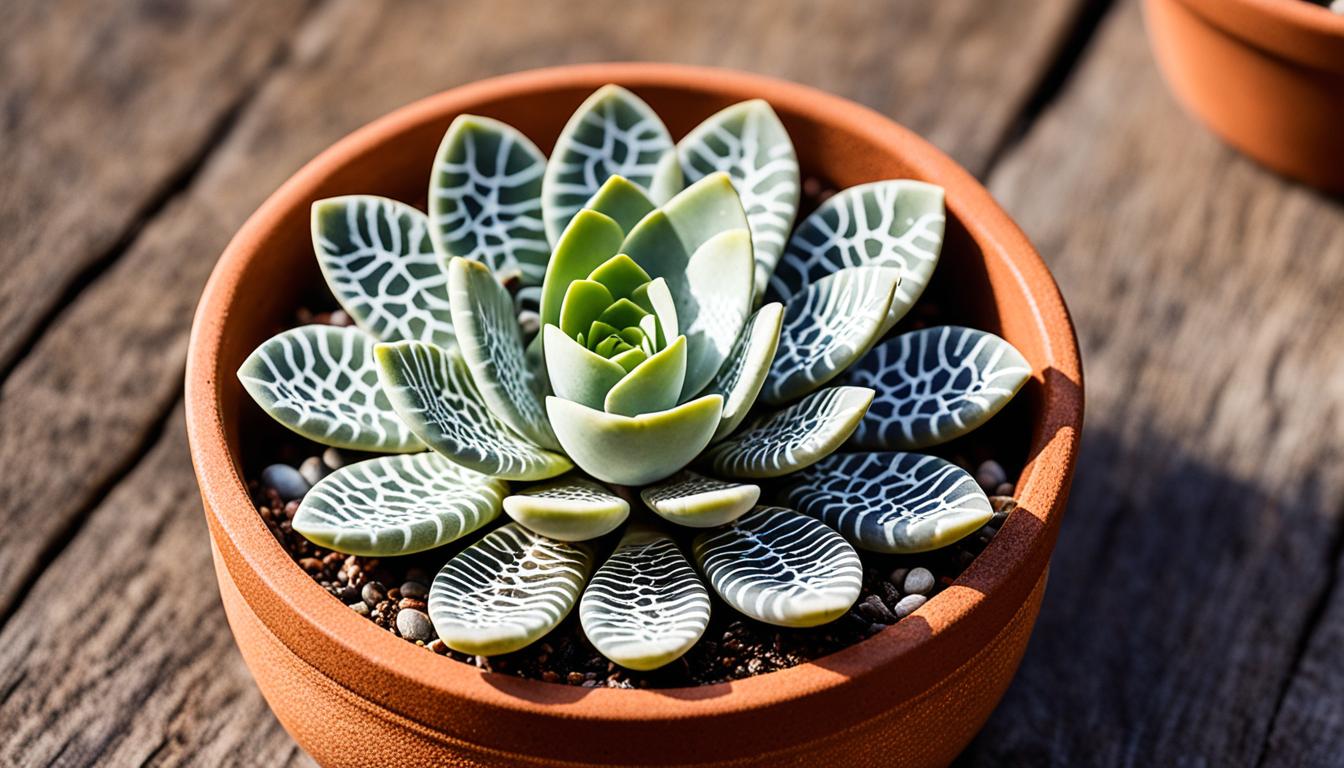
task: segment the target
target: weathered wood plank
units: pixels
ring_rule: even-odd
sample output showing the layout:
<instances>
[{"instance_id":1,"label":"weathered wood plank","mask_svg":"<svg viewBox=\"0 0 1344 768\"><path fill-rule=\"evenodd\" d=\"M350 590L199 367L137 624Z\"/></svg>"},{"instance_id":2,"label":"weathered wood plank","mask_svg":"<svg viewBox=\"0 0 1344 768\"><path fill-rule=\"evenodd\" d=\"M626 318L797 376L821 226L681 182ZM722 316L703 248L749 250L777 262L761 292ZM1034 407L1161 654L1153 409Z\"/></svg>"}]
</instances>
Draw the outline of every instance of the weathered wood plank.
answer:
<instances>
[{"instance_id":1,"label":"weathered wood plank","mask_svg":"<svg viewBox=\"0 0 1344 768\"><path fill-rule=\"evenodd\" d=\"M1150 58L1136 1L1117 5L1061 98L992 176L991 187L1046 255L1075 316L1083 349L1089 400L1081 460L1039 624L1019 679L963 762L978 765L1255 765L1280 712L1268 755L1273 765L1339 764L1344 700L1337 641L1344 614L1338 593L1304 661L1298 647L1335 580L1344 500L1344 349L1338 338L1344 323L1344 206L1272 176L1220 144L1173 104ZM1278 700L1296 671L1285 707Z\"/></svg>"},{"instance_id":2,"label":"weathered wood plank","mask_svg":"<svg viewBox=\"0 0 1344 768\"><path fill-rule=\"evenodd\" d=\"M16 766L181 764L218 765L311 765L271 715L236 652L215 588L208 539L187 454L181 407L177 407L157 445L141 465L93 512L80 536L52 562L0 636L0 722L0 764Z\"/></svg>"},{"instance_id":3,"label":"weathered wood plank","mask_svg":"<svg viewBox=\"0 0 1344 768\"><path fill-rule=\"evenodd\" d=\"M712 62L770 73L829 87L897 115L973 164L986 158L1070 14L1071 1L982 4L967 0L934 4L852 4L823 8L811 2L633 4L611 0L568 7L563 15L537 13L533 3L512 1L459 4L335 2L314 13L296 39L292 57L264 86L193 180L144 230L125 253L62 314L0 390L0 530L24 530L24 537L0 537L0 615L15 598L48 547L58 543L139 452L178 393L192 307L218 253L249 212L294 169L332 141L380 114L425 94L495 73L557 62L641 58Z\"/></svg>"},{"instance_id":4,"label":"weathered wood plank","mask_svg":"<svg viewBox=\"0 0 1344 768\"><path fill-rule=\"evenodd\" d=\"M16 355L81 274L105 258L192 164L241 98L250 91L275 58L291 28L302 15L309 0L241 4L225 0L198 0L192 3L55 1L7 3L0 26L0 97L5 117L0 122L0 179L5 179L0 203L0 328L0 371L8 370Z\"/></svg>"}]
</instances>

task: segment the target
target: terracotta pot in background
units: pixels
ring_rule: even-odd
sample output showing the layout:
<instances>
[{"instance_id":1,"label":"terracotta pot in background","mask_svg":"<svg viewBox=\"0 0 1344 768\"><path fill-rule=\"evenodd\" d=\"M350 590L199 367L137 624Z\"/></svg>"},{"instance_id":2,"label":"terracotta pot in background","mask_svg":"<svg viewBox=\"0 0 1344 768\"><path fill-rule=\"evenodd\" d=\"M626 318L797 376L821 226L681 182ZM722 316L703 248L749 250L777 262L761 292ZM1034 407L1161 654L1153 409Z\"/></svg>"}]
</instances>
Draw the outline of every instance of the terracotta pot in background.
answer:
<instances>
[{"instance_id":1,"label":"terracotta pot in background","mask_svg":"<svg viewBox=\"0 0 1344 768\"><path fill-rule=\"evenodd\" d=\"M197 311L187 375L188 424L224 605L241 651L270 706L293 737L322 763L333 765L499 765L930 766L948 763L988 717L1016 670L1037 613L1076 455L1082 412L1082 380L1076 341L1065 306L1047 269L1023 234L970 175L919 137L866 108L804 87L750 75L672 65L622 64L555 68L502 77L452 90L401 109L337 143L296 174L251 217L221 258ZM583 689L486 673L405 642L339 604L293 562L256 514L242 475L241 443L257 417L233 373L247 354L270 334L290 324L295 308L321 286L309 238L308 207L317 198L359 192L422 202L435 149L452 118L465 111L507 120L547 149L581 99L607 81L629 86L662 114L675 137L730 102L767 98L790 130L803 168L840 188L885 178L914 177L946 187L949 222L939 279L964 320L1007 337L1033 363L1034 377L1014 404L1021 418L1014 432L1025 466L1017 487L1021 505L960 579L907 619L865 642L806 665L726 684L671 690Z\"/></svg>"},{"instance_id":2,"label":"terracotta pot in background","mask_svg":"<svg viewBox=\"0 0 1344 768\"><path fill-rule=\"evenodd\" d=\"M1302 0L1145 0L1145 17L1155 57L1176 97L1223 139L1271 169L1327 191L1344 192L1344 17Z\"/></svg>"}]
</instances>

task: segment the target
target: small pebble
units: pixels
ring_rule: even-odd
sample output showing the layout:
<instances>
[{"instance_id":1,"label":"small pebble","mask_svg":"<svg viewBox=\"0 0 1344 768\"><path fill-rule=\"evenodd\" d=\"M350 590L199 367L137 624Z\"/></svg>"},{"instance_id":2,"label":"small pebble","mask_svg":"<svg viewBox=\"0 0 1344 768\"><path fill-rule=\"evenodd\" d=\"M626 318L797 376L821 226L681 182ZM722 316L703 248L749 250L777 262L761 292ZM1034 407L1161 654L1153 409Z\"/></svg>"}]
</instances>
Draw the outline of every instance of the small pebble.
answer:
<instances>
[{"instance_id":1,"label":"small pebble","mask_svg":"<svg viewBox=\"0 0 1344 768\"><path fill-rule=\"evenodd\" d=\"M935 579L931 571L922 567L918 567L911 570L904 580L903 591L909 595L927 595L935 586Z\"/></svg>"},{"instance_id":2,"label":"small pebble","mask_svg":"<svg viewBox=\"0 0 1344 768\"><path fill-rule=\"evenodd\" d=\"M425 601L408 598L403 598L398 601L398 608L404 610L418 610L423 611L428 607Z\"/></svg>"},{"instance_id":3,"label":"small pebble","mask_svg":"<svg viewBox=\"0 0 1344 768\"><path fill-rule=\"evenodd\" d=\"M428 595L428 589L424 584L416 581L406 581L400 587L400 593L403 598L408 598L418 600L425 600Z\"/></svg>"},{"instance_id":4,"label":"small pebble","mask_svg":"<svg viewBox=\"0 0 1344 768\"><path fill-rule=\"evenodd\" d=\"M428 648L438 655L445 655L448 653L449 649L441 639L436 638L428 644Z\"/></svg>"},{"instance_id":5,"label":"small pebble","mask_svg":"<svg viewBox=\"0 0 1344 768\"><path fill-rule=\"evenodd\" d=\"M397 613L396 620L397 630L402 637L411 641L428 642L433 636L433 627L427 615L419 610L402 610Z\"/></svg>"},{"instance_id":6,"label":"small pebble","mask_svg":"<svg viewBox=\"0 0 1344 768\"><path fill-rule=\"evenodd\" d=\"M351 604L350 606L357 614L367 617L370 613L369 605L362 601Z\"/></svg>"},{"instance_id":7,"label":"small pebble","mask_svg":"<svg viewBox=\"0 0 1344 768\"><path fill-rule=\"evenodd\" d=\"M877 595L870 595L858 605L858 611L866 618L875 623L882 623L887 624L894 623L896 617Z\"/></svg>"},{"instance_id":8,"label":"small pebble","mask_svg":"<svg viewBox=\"0 0 1344 768\"><path fill-rule=\"evenodd\" d=\"M361 592L362 600L370 605L377 605L385 600L387 596L385 588L380 582L374 581L370 581L363 586Z\"/></svg>"},{"instance_id":9,"label":"small pebble","mask_svg":"<svg viewBox=\"0 0 1344 768\"><path fill-rule=\"evenodd\" d=\"M308 557L299 560L298 563L304 570L310 573L319 573L323 571L324 566L321 560L316 558Z\"/></svg>"},{"instance_id":10,"label":"small pebble","mask_svg":"<svg viewBox=\"0 0 1344 768\"><path fill-rule=\"evenodd\" d=\"M911 594L901 599L895 607L895 614L900 618L905 618L914 612L928 600L926 596L919 594Z\"/></svg>"},{"instance_id":11,"label":"small pebble","mask_svg":"<svg viewBox=\"0 0 1344 768\"><path fill-rule=\"evenodd\" d=\"M993 495L1011 497L1015 494L1015 485L1009 481L1001 484L994 489Z\"/></svg>"},{"instance_id":12,"label":"small pebble","mask_svg":"<svg viewBox=\"0 0 1344 768\"><path fill-rule=\"evenodd\" d=\"M887 577L888 582L899 587L903 585L909 572L909 568L894 568Z\"/></svg>"},{"instance_id":13,"label":"small pebble","mask_svg":"<svg viewBox=\"0 0 1344 768\"><path fill-rule=\"evenodd\" d=\"M264 485L274 489L283 500L287 501L301 498L309 489L309 484L299 472L291 466L283 464L272 464L262 470L261 478Z\"/></svg>"},{"instance_id":14,"label":"small pebble","mask_svg":"<svg viewBox=\"0 0 1344 768\"><path fill-rule=\"evenodd\" d=\"M302 477L310 486L315 485L330 473L330 470L326 468L321 458L317 456L306 458L299 467L299 473Z\"/></svg>"},{"instance_id":15,"label":"small pebble","mask_svg":"<svg viewBox=\"0 0 1344 768\"><path fill-rule=\"evenodd\" d=\"M975 480L987 494L991 493L1001 485L1008 482L1008 477L1006 471L997 461L988 460L981 463L975 473Z\"/></svg>"},{"instance_id":16,"label":"small pebble","mask_svg":"<svg viewBox=\"0 0 1344 768\"><path fill-rule=\"evenodd\" d=\"M341 452L335 448L327 448L322 455L322 461L329 469L333 470L342 468L345 464L345 459Z\"/></svg>"},{"instance_id":17,"label":"small pebble","mask_svg":"<svg viewBox=\"0 0 1344 768\"><path fill-rule=\"evenodd\" d=\"M329 319L330 325L345 327L353 324L351 317L344 310L338 309L330 313Z\"/></svg>"}]
</instances>

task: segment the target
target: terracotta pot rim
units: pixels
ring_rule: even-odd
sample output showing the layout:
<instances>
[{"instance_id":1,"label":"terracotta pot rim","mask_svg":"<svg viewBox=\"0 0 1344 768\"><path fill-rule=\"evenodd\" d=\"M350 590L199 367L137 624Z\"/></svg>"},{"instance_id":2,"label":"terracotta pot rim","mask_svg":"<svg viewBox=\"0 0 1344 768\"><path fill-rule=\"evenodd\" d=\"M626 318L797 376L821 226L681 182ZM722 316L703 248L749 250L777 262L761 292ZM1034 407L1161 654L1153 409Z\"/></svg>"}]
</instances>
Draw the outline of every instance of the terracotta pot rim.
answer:
<instances>
[{"instance_id":1,"label":"terracotta pot rim","mask_svg":"<svg viewBox=\"0 0 1344 768\"><path fill-rule=\"evenodd\" d=\"M1336 14L1327 9L1302 0L1174 0L1181 3L1212 25L1276 56L1323 70L1344 74L1344 14Z\"/></svg>"},{"instance_id":2,"label":"terracotta pot rim","mask_svg":"<svg viewBox=\"0 0 1344 768\"><path fill-rule=\"evenodd\" d=\"M388 690L410 688L507 712L598 721L626 721L716 717L785 704L846 683L877 668L915 657L938 658L932 646L942 635L966 631L972 616L994 609L1010 617L1043 573L1054 542L1076 454L1083 412L1081 360L1067 310L1048 269L1019 229L970 174L918 136L866 107L811 88L771 78L726 70L669 64L625 63L546 68L491 78L422 99L365 126L328 148L282 185L247 221L223 254L202 296L191 335L186 382L188 436L213 538L244 595L253 584L271 601L257 614L275 634L289 642L298 634L319 639L330 649L377 670L386 680L378 688L352 683L339 665L297 646L295 652L326 675L366 697L388 699ZM426 658L427 652L381 629L334 600L291 560L257 515L229 447L221 411L222 385L234 372L220 368L221 329L240 295L242 268L262 251L269 231L330 172L412 126L464 111L462 105L500 91L525 94L563 86L595 86L615 81L638 91L642 85L759 95L776 104L787 103L822 124L836 126L899 150L903 162L946 188L948 209L986 249L986 258L1002 259L1019 283L1048 358L1041 370L1042 417L1035 423L1029 461L1019 485L1020 509L957 581L914 614L927 621L902 621L876 636L815 662L730 683L692 688L647 690L583 689L482 672L445 657Z\"/></svg>"}]
</instances>

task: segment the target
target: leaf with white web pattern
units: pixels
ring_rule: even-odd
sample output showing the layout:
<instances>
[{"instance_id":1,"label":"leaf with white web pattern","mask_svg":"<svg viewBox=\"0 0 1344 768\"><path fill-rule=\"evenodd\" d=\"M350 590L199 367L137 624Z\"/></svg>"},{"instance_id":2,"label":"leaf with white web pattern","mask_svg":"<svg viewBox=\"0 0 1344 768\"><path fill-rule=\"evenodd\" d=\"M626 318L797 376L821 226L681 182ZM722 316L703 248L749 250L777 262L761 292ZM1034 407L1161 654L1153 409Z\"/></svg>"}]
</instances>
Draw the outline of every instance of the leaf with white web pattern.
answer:
<instances>
[{"instance_id":1,"label":"leaf with white web pattern","mask_svg":"<svg viewBox=\"0 0 1344 768\"><path fill-rule=\"evenodd\" d=\"M654 183L660 162L673 148L671 137L660 119L645 102L626 89L608 84L595 92L579 106L558 137L544 176L541 195L545 230L550 242L554 244L573 216L588 203L610 176L619 175L645 190L664 186Z\"/></svg>"},{"instance_id":2,"label":"leaf with white web pattern","mask_svg":"<svg viewBox=\"0 0 1344 768\"><path fill-rule=\"evenodd\" d=\"M419 454L380 457L344 466L321 480L304 496L293 520L293 529L320 546L350 554L375 557L403 555L436 548L471 533L498 516L508 483L462 467L431 451Z\"/></svg>"},{"instance_id":3,"label":"leaf with white web pattern","mask_svg":"<svg viewBox=\"0 0 1344 768\"><path fill-rule=\"evenodd\" d=\"M580 620L586 636L603 655L620 665L634 670L649 670L661 667L682 656L698 641L708 624L711 610L709 595L699 578L672 538L652 530L642 529L628 531L609 559L597 570L583 594L580 606Z\"/></svg>"},{"instance_id":4,"label":"leaf with white web pattern","mask_svg":"<svg viewBox=\"0 0 1344 768\"><path fill-rule=\"evenodd\" d=\"M493 276L484 264L455 257L448 264L449 283L452 311L460 350L484 402L496 416L516 432L539 446L553 450L559 447L548 421L538 392L539 387L526 361L520 328L509 292Z\"/></svg>"},{"instance_id":5,"label":"leaf with white web pattern","mask_svg":"<svg viewBox=\"0 0 1344 768\"><path fill-rule=\"evenodd\" d=\"M969 432L983 424L1006 405L1032 375L1031 365L1011 344L992 333L956 326L938 326L902 334L879 345L850 370L845 382L874 388L880 393L853 436L854 445L877 449L917 449L946 442Z\"/></svg>"},{"instance_id":6,"label":"leaf with white web pattern","mask_svg":"<svg viewBox=\"0 0 1344 768\"><path fill-rule=\"evenodd\" d=\"M460 464L477 471L511 480L538 480L558 476L573 466L565 457L545 450L517 436L484 405L460 354L417 342L378 345L376 351L379 379L393 407L402 420L426 445Z\"/></svg>"},{"instance_id":7,"label":"leaf with white web pattern","mask_svg":"<svg viewBox=\"0 0 1344 768\"><path fill-rule=\"evenodd\" d=\"M687 471L683 471L663 482L640 490L641 498L649 508L661 517L678 525L699 528L714 527L730 523L754 507L760 496L760 486L715 479Z\"/></svg>"},{"instance_id":8,"label":"leaf with white web pattern","mask_svg":"<svg viewBox=\"0 0 1344 768\"><path fill-rule=\"evenodd\" d=\"M814 391L844 371L863 356L881 336L885 317L900 278L898 270L888 268L857 267L842 270L811 284L806 291L791 298L785 307L778 347L761 393L765 403L780 404Z\"/></svg>"},{"instance_id":9,"label":"leaf with white web pattern","mask_svg":"<svg viewBox=\"0 0 1344 768\"><path fill-rule=\"evenodd\" d=\"M874 391L860 387L836 386L815 392L784 410L766 416L708 450L704 456L718 474L738 478L769 478L782 476L809 466L838 449L853 432L873 399Z\"/></svg>"},{"instance_id":10,"label":"leaf with white web pattern","mask_svg":"<svg viewBox=\"0 0 1344 768\"><path fill-rule=\"evenodd\" d=\"M577 602L593 566L593 553L587 545L558 542L533 533L513 522L500 527L458 554L438 572L431 587L428 604L429 615L441 640L453 650L474 655L496 655L516 651L539 639L563 620Z\"/></svg>"},{"instance_id":11,"label":"leaf with white web pattern","mask_svg":"<svg viewBox=\"0 0 1344 768\"><path fill-rule=\"evenodd\" d=\"M616 529L629 515L629 503L603 486L580 476L574 475L525 489L505 499L503 505L506 512L517 522L533 532L561 541L583 541L598 538Z\"/></svg>"},{"instance_id":12,"label":"leaf with white web pattern","mask_svg":"<svg viewBox=\"0 0 1344 768\"><path fill-rule=\"evenodd\" d=\"M754 314L740 334L719 371L703 393L708 394L721 394L724 398L724 411L713 438L717 440L730 434L748 414L763 386L776 353L782 325L782 306L778 303L771 303L762 307Z\"/></svg>"},{"instance_id":13,"label":"leaf with white web pattern","mask_svg":"<svg viewBox=\"0 0 1344 768\"><path fill-rule=\"evenodd\" d=\"M763 296L769 279L784 248L798 208L800 188L798 162L789 135L768 103L758 99L735 104L708 118L678 142L677 149L686 183L692 183L715 171L728 172L739 194L749 222L755 257L754 295Z\"/></svg>"},{"instance_id":14,"label":"leaf with white web pattern","mask_svg":"<svg viewBox=\"0 0 1344 768\"><path fill-rule=\"evenodd\" d=\"M627 486L644 485L670 476L694 459L708 444L721 416L722 398L716 395L708 395L667 410L630 417L607 413L572 401L552 396L547 398L546 403L552 425L565 452L584 471L602 481Z\"/></svg>"},{"instance_id":15,"label":"leaf with white web pattern","mask_svg":"<svg viewBox=\"0 0 1344 768\"><path fill-rule=\"evenodd\" d=\"M322 444L349 449L389 452L421 451L424 445L398 417L380 386L373 350L375 340L361 329L309 324L283 332L262 343L244 362L237 373L242 385L262 409L294 432Z\"/></svg>"},{"instance_id":16,"label":"leaf with white web pattern","mask_svg":"<svg viewBox=\"0 0 1344 768\"><path fill-rule=\"evenodd\" d=\"M937 264L942 245L946 220L943 188L914 180L887 180L848 188L826 200L797 227L770 281L770 297L785 300L799 294L816 281L843 268L861 266L886 266L900 269L902 277L882 332L888 330L906 313L923 292Z\"/></svg>"},{"instance_id":17,"label":"leaf with white web pattern","mask_svg":"<svg viewBox=\"0 0 1344 768\"><path fill-rule=\"evenodd\" d=\"M764 506L754 509L724 529L704 533L695 538L694 556L717 593L732 607L751 618L779 626L808 627L826 623L844 615L860 595L863 569L857 552L840 535L813 518L785 508Z\"/></svg>"},{"instance_id":18,"label":"leaf with white web pattern","mask_svg":"<svg viewBox=\"0 0 1344 768\"><path fill-rule=\"evenodd\" d=\"M987 496L968 472L942 458L914 453L879 452L873 453L835 454L793 476L782 497L784 502L832 527L862 549L884 553L909 554L924 552L951 545L984 526L994 514Z\"/></svg>"},{"instance_id":19,"label":"leaf with white web pattern","mask_svg":"<svg viewBox=\"0 0 1344 768\"><path fill-rule=\"evenodd\" d=\"M354 195L320 200L311 207L312 237L318 263L329 287L356 324L381 341L415 340L450 347L454 344L446 277L430 239L428 221L424 213L397 201L369 195Z\"/></svg>"},{"instance_id":20,"label":"leaf with white web pattern","mask_svg":"<svg viewBox=\"0 0 1344 768\"><path fill-rule=\"evenodd\" d=\"M543 228L540 196L546 161L539 149L523 134L501 121L474 115L459 115L449 127L436 154L429 190L429 215L431 238L441 258L464 257L483 263L503 280L518 274L525 285L540 285L551 250Z\"/></svg>"}]
</instances>

